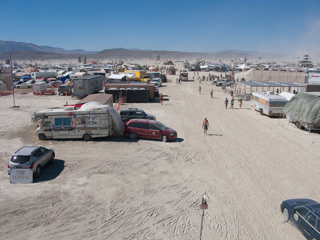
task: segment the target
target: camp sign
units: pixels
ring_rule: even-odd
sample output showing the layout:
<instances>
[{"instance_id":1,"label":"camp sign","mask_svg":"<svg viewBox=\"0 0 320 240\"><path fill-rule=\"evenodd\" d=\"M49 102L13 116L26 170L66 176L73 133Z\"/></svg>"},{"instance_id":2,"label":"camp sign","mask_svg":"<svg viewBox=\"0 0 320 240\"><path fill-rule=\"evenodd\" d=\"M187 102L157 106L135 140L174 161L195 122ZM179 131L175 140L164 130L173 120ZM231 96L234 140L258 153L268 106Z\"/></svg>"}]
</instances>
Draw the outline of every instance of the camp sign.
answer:
<instances>
[{"instance_id":1,"label":"camp sign","mask_svg":"<svg viewBox=\"0 0 320 240\"><path fill-rule=\"evenodd\" d=\"M10 183L32 183L33 181L33 171L30 169L11 169L10 174Z\"/></svg>"}]
</instances>

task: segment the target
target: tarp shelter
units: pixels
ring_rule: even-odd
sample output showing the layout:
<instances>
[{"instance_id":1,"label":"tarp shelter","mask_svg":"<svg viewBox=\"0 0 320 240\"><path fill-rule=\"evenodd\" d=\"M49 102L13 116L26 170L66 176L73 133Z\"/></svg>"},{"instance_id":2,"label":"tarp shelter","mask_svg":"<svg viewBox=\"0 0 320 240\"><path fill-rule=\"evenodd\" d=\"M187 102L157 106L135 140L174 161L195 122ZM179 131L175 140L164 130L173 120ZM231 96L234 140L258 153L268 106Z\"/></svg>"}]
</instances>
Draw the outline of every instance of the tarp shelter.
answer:
<instances>
[{"instance_id":1,"label":"tarp shelter","mask_svg":"<svg viewBox=\"0 0 320 240\"><path fill-rule=\"evenodd\" d=\"M108 78L108 82L113 83L117 83L124 82L128 80L140 79L133 73L126 73L124 74L111 74Z\"/></svg>"},{"instance_id":2,"label":"tarp shelter","mask_svg":"<svg viewBox=\"0 0 320 240\"><path fill-rule=\"evenodd\" d=\"M104 105L109 105L113 107L113 95L111 94L98 93L96 94L91 94L82 99L78 102L77 101L76 105L82 105L89 102L98 102Z\"/></svg>"},{"instance_id":3,"label":"tarp shelter","mask_svg":"<svg viewBox=\"0 0 320 240\"><path fill-rule=\"evenodd\" d=\"M29 72L27 73L35 72L39 72L39 70L37 68L33 67L30 67L26 68L24 72Z\"/></svg>"},{"instance_id":4,"label":"tarp shelter","mask_svg":"<svg viewBox=\"0 0 320 240\"><path fill-rule=\"evenodd\" d=\"M239 66L238 65L237 69L241 69L243 71L252 69L248 66L249 65L243 64Z\"/></svg>"},{"instance_id":5,"label":"tarp shelter","mask_svg":"<svg viewBox=\"0 0 320 240\"><path fill-rule=\"evenodd\" d=\"M64 82L68 79L71 79L69 75L65 76L58 77L58 81L59 80L63 82Z\"/></svg>"},{"instance_id":6,"label":"tarp shelter","mask_svg":"<svg viewBox=\"0 0 320 240\"><path fill-rule=\"evenodd\" d=\"M19 79L23 81L26 80L31 79L31 76L27 75L22 77Z\"/></svg>"},{"instance_id":7,"label":"tarp shelter","mask_svg":"<svg viewBox=\"0 0 320 240\"><path fill-rule=\"evenodd\" d=\"M295 121L299 121L311 124L313 124L315 127L320 128L320 97L316 95L305 93L300 93L296 95L284 106L283 111L287 116L295 120Z\"/></svg>"}]
</instances>

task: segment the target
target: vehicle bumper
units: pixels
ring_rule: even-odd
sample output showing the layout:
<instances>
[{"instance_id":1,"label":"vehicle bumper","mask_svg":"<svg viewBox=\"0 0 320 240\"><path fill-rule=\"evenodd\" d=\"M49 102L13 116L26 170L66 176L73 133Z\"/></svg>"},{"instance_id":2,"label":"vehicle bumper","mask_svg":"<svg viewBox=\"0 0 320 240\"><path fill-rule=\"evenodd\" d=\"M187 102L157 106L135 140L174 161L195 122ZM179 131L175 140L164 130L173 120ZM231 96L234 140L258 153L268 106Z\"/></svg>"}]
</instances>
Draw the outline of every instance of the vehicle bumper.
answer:
<instances>
[{"instance_id":1,"label":"vehicle bumper","mask_svg":"<svg viewBox=\"0 0 320 240\"><path fill-rule=\"evenodd\" d=\"M169 133L168 140L170 140L171 141L177 138L177 133L175 133L172 137Z\"/></svg>"}]
</instances>

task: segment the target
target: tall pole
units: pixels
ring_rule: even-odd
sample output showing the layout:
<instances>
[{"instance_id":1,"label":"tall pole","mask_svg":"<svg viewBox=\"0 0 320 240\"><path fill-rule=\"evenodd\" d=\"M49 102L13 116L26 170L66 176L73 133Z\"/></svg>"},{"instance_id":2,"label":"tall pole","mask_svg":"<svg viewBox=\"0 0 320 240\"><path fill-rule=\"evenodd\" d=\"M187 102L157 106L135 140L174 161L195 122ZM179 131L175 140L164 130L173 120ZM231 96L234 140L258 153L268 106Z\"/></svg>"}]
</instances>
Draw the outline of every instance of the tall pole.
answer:
<instances>
[{"instance_id":1,"label":"tall pole","mask_svg":"<svg viewBox=\"0 0 320 240\"><path fill-rule=\"evenodd\" d=\"M13 98L14 106L11 108L19 108L19 106L16 106L15 103L14 87L13 81L12 66L11 51L10 52L10 76L11 80L10 80L12 84L13 94Z\"/></svg>"}]
</instances>

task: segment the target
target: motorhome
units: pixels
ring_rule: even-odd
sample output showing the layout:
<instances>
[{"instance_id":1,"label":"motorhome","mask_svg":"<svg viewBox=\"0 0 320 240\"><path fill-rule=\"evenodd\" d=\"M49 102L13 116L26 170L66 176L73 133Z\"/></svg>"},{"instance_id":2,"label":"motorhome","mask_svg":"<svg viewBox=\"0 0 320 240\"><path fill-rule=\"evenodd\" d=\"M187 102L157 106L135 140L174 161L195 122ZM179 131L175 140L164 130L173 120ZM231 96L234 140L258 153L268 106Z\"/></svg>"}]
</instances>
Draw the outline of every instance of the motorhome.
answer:
<instances>
[{"instance_id":1,"label":"motorhome","mask_svg":"<svg viewBox=\"0 0 320 240\"><path fill-rule=\"evenodd\" d=\"M268 116L279 116L284 114L283 112L283 108L286 103L287 103L287 99L285 97L275 94L271 92L252 92L251 101L251 106L257 111Z\"/></svg>"},{"instance_id":2,"label":"motorhome","mask_svg":"<svg viewBox=\"0 0 320 240\"><path fill-rule=\"evenodd\" d=\"M53 71L48 71L44 72L33 72L31 73L31 77L34 79L39 79L43 77L47 78L56 77L57 77L57 72Z\"/></svg>"},{"instance_id":3,"label":"motorhome","mask_svg":"<svg viewBox=\"0 0 320 240\"><path fill-rule=\"evenodd\" d=\"M53 139L82 139L86 141L99 137L107 137L116 134L123 135L123 124L119 114L109 105L103 105L97 102L90 102L81 106L81 108L77 110L73 107L66 107L63 109L45 109L34 113L32 120L38 123L38 127L36 130L36 134L40 140Z\"/></svg>"}]
</instances>

